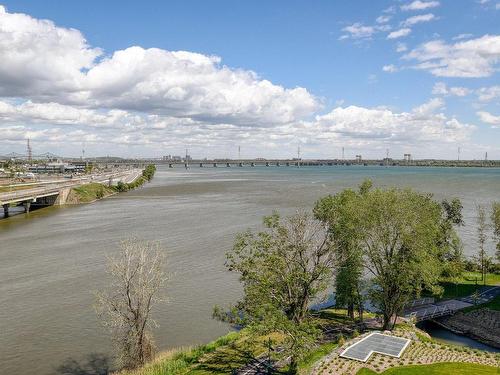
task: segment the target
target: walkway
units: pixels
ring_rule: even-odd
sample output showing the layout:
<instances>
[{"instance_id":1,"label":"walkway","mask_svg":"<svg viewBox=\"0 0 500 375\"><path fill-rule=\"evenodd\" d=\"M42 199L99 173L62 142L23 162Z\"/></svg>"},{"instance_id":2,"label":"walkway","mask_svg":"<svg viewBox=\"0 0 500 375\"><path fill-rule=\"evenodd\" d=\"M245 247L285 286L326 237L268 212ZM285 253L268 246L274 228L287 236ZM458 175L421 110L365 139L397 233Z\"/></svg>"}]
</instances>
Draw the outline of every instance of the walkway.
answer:
<instances>
[{"instance_id":1,"label":"walkway","mask_svg":"<svg viewBox=\"0 0 500 375\"><path fill-rule=\"evenodd\" d=\"M500 286L493 286L489 287L482 287L478 296L470 296L454 299L436 302L431 298L422 299L423 303L419 303L419 301L414 302L405 312L403 316L408 319L414 319L418 322L452 314L459 310L472 306L475 304L483 304L488 302L497 296L500 296Z\"/></svg>"}]
</instances>

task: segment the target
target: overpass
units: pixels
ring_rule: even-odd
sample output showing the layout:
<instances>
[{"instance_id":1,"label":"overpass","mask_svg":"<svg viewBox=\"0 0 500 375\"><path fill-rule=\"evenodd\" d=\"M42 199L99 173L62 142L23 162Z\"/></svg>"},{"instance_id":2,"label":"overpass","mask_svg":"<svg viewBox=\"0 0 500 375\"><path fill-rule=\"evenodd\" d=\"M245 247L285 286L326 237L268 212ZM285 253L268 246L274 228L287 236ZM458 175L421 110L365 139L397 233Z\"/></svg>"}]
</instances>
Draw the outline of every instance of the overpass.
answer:
<instances>
[{"instance_id":1,"label":"overpass","mask_svg":"<svg viewBox=\"0 0 500 375\"><path fill-rule=\"evenodd\" d=\"M26 213L29 213L32 206L44 206L64 204L71 189L80 186L90 183L98 183L105 184L109 186L116 184L120 181L127 182L131 182L141 175L142 170L135 169L133 170L116 172L96 175L92 175L70 180L62 180L43 183L38 183L36 187L19 190L0 193L0 204L3 208L5 217L9 217L9 208L12 206L23 205ZM11 185L12 188L17 185Z\"/></svg>"}]
</instances>

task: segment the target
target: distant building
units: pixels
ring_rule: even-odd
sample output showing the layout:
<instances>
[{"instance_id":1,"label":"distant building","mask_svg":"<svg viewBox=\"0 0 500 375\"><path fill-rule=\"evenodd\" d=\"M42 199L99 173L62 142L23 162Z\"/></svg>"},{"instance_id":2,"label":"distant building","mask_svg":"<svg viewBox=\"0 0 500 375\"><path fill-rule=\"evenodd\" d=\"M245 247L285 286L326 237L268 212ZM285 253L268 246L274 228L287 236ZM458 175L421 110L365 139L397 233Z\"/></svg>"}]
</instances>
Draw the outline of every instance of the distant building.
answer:
<instances>
[{"instance_id":1,"label":"distant building","mask_svg":"<svg viewBox=\"0 0 500 375\"><path fill-rule=\"evenodd\" d=\"M166 156L162 156L162 160L164 161L179 162L183 160L181 156L177 156L167 155Z\"/></svg>"},{"instance_id":2,"label":"distant building","mask_svg":"<svg viewBox=\"0 0 500 375\"><path fill-rule=\"evenodd\" d=\"M72 163L72 164L60 162L53 162L55 163L38 164L32 165L28 167L29 171L33 173L69 173L84 172L86 168L86 163Z\"/></svg>"}]
</instances>

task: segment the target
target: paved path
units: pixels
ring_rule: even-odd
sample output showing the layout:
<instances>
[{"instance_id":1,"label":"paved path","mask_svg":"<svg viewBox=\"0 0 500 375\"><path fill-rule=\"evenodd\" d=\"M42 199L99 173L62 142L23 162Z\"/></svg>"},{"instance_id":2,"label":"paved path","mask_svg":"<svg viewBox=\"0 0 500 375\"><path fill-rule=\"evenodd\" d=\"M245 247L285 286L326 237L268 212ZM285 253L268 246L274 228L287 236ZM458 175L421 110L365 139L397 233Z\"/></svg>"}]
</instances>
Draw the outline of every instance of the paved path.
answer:
<instances>
[{"instance_id":1,"label":"paved path","mask_svg":"<svg viewBox=\"0 0 500 375\"><path fill-rule=\"evenodd\" d=\"M487 286L485 287L480 287L478 296L474 297L473 295L465 297L435 302L434 301L421 305L415 305L405 311L404 317L408 319L414 318L418 321L430 319L452 314L459 310L472 306L475 304L483 304L489 302L497 296L500 296L500 286Z\"/></svg>"}]
</instances>

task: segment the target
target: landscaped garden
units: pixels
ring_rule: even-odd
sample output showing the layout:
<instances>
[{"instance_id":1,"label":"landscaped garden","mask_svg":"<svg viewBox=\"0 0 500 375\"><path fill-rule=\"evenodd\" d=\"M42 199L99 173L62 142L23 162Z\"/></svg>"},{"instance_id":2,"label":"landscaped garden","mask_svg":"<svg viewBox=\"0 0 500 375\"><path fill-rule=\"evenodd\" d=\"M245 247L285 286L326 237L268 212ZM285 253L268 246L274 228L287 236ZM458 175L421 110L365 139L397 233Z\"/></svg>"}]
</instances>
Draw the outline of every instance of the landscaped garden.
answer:
<instances>
[{"instance_id":1,"label":"landscaped garden","mask_svg":"<svg viewBox=\"0 0 500 375\"><path fill-rule=\"evenodd\" d=\"M454 346L436 342L423 332L408 326L400 326L391 333L412 340L410 344L399 358L374 353L365 363L340 357L341 352L355 341L348 342L334 351L318 363L313 371L314 375L325 374L331 375L364 374L380 373L389 374L476 374L480 374L484 372L431 372L437 369L456 367L466 369L470 368L485 369L484 374L494 374L500 363L500 355L460 346ZM403 366L414 366L444 363L453 363L436 367L415 367L400 367ZM487 367L465 366L463 364L482 365ZM410 372L397 372L401 370Z\"/></svg>"}]
</instances>

